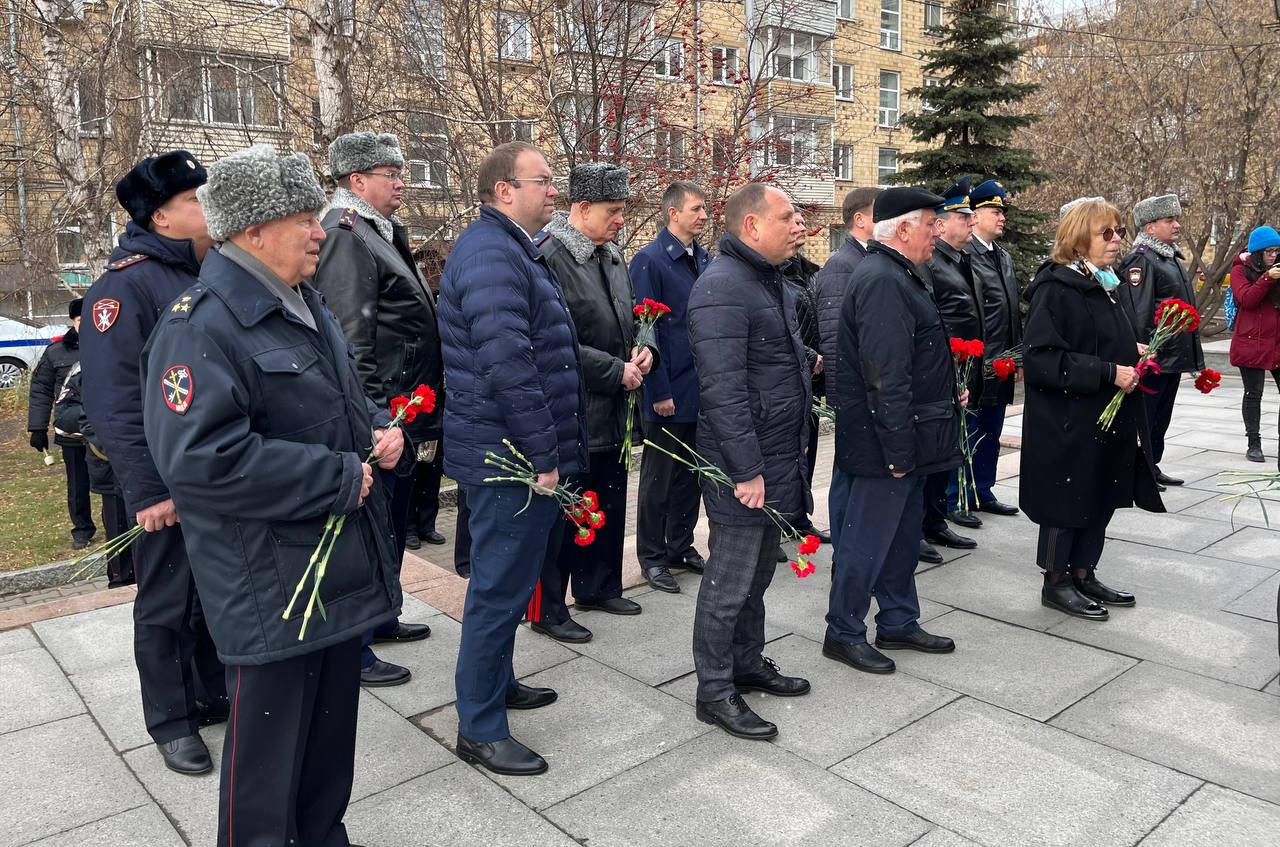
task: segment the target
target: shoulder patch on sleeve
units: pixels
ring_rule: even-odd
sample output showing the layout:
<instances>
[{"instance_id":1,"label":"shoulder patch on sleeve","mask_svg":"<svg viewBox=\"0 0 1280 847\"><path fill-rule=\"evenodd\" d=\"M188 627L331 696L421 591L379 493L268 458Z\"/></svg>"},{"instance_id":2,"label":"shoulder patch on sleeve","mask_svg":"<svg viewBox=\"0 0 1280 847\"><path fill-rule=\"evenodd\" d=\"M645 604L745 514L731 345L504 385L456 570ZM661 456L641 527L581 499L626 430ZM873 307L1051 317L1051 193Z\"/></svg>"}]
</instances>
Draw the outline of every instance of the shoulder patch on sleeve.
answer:
<instances>
[{"instance_id":1,"label":"shoulder patch on sleeve","mask_svg":"<svg viewBox=\"0 0 1280 847\"><path fill-rule=\"evenodd\" d=\"M1142 267L1132 267L1127 270L1129 284L1136 286L1141 284L1143 273Z\"/></svg>"},{"instance_id":2,"label":"shoulder patch on sleeve","mask_svg":"<svg viewBox=\"0 0 1280 847\"><path fill-rule=\"evenodd\" d=\"M353 207L347 207L339 216L336 222L337 226L352 231L355 227L359 216L357 210Z\"/></svg>"},{"instance_id":3,"label":"shoulder patch on sleeve","mask_svg":"<svg viewBox=\"0 0 1280 847\"><path fill-rule=\"evenodd\" d=\"M161 380L164 399L166 404L170 410L180 415L184 415L191 405L194 398L194 381L192 377L191 370L187 365L171 365L164 373Z\"/></svg>"},{"instance_id":4,"label":"shoulder patch on sleeve","mask_svg":"<svg viewBox=\"0 0 1280 847\"><path fill-rule=\"evenodd\" d=\"M147 254L136 253L107 264L107 270L112 271L121 270L150 258Z\"/></svg>"},{"instance_id":5,"label":"shoulder patch on sleeve","mask_svg":"<svg viewBox=\"0 0 1280 847\"><path fill-rule=\"evenodd\" d=\"M121 304L117 300L110 298L102 298L94 303L91 309L92 322L95 329L100 333L105 333L113 326L120 312Z\"/></svg>"}]
</instances>

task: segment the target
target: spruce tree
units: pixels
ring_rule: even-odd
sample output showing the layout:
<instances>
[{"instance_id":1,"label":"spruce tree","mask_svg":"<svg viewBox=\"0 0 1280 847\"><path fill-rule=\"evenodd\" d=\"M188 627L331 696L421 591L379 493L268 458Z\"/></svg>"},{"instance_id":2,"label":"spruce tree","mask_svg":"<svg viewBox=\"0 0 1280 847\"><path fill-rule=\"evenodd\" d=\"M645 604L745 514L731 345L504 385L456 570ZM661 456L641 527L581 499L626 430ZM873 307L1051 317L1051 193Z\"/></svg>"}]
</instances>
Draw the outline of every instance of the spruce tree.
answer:
<instances>
[{"instance_id":1,"label":"spruce tree","mask_svg":"<svg viewBox=\"0 0 1280 847\"><path fill-rule=\"evenodd\" d=\"M1037 115L1019 113L1018 105L1039 88L1037 84L1014 81L1014 68L1027 50L1012 38L1016 24L996 12L996 0L955 0L947 6L948 19L941 30L938 47L924 52L924 76L938 79L938 85L916 88L907 93L926 105L920 112L904 115L900 122L927 148L901 156L908 166L894 178L898 184L923 185L939 193L965 174L973 177L975 187L983 180L996 177L1013 196L1014 209L1009 213L1003 244L1012 254L1020 281L1025 284L1047 250L1047 243L1038 232L1046 216L1017 207L1017 194L1044 181L1048 176L1037 170L1033 152L1012 145L1014 132L1035 122Z\"/></svg>"}]
</instances>

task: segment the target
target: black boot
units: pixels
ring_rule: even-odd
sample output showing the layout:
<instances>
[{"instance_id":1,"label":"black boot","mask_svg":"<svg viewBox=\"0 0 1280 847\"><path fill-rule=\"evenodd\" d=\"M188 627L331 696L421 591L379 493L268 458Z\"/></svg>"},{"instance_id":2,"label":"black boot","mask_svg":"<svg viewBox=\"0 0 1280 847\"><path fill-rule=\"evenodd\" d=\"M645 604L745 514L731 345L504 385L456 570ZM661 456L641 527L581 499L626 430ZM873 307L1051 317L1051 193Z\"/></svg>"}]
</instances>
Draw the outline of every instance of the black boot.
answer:
<instances>
[{"instance_id":1,"label":"black boot","mask_svg":"<svg viewBox=\"0 0 1280 847\"><path fill-rule=\"evenodd\" d=\"M1074 577L1073 582L1076 589L1082 594L1108 606L1118 606L1131 607L1136 605L1136 597L1131 593L1112 589L1097 580L1095 573L1091 568L1084 579Z\"/></svg>"},{"instance_id":2,"label":"black boot","mask_svg":"<svg viewBox=\"0 0 1280 847\"><path fill-rule=\"evenodd\" d=\"M1042 605L1053 608L1075 617L1088 620L1103 621L1108 620L1109 614L1104 605L1080 593L1072 580L1065 574L1058 574L1056 580L1054 574L1046 574L1044 585L1042 589Z\"/></svg>"},{"instance_id":3,"label":"black boot","mask_svg":"<svg viewBox=\"0 0 1280 847\"><path fill-rule=\"evenodd\" d=\"M1265 456L1262 449L1260 436L1256 434L1248 435L1248 445L1246 455L1248 461L1261 463L1265 461Z\"/></svg>"}]
</instances>

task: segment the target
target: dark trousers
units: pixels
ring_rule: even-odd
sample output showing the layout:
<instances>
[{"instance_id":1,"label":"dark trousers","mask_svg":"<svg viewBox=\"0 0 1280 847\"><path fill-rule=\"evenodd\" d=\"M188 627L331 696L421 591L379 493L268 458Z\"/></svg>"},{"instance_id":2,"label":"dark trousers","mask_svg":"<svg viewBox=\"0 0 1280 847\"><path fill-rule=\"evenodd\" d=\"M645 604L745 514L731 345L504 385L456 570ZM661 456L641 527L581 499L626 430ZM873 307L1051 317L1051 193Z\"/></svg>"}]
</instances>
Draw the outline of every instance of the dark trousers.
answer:
<instances>
[{"instance_id":1,"label":"dark trousers","mask_svg":"<svg viewBox=\"0 0 1280 847\"><path fill-rule=\"evenodd\" d=\"M1245 425L1246 435L1251 438L1260 437L1261 404L1267 371L1260 369L1239 367L1244 389L1244 396L1242 402L1242 415ZM1269 372L1279 389L1280 387L1280 368Z\"/></svg>"},{"instance_id":2,"label":"dark trousers","mask_svg":"<svg viewBox=\"0 0 1280 847\"><path fill-rule=\"evenodd\" d=\"M72 538L76 541L88 541L95 535L96 527L93 520L90 493L90 485L85 446L61 446L67 482L67 501L68 511L72 524Z\"/></svg>"},{"instance_id":3,"label":"dark trousers","mask_svg":"<svg viewBox=\"0 0 1280 847\"><path fill-rule=\"evenodd\" d=\"M460 734L475 742L494 742L510 736L505 705L507 693L516 686L512 660L516 631L534 590L542 565L550 530L563 514L553 497L533 494L523 485L470 484L465 487L470 511L471 549L471 575L465 602L455 680Z\"/></svg>"},{"instance_id":4,"label":"dark trousers","mask_svg":"<svg viewBox=\"0 0 1280 847\"><path fill-rule=\"evenodd\" d=\"M262 665L228 666L226 677L232 706L224 740L219 803L219 847L284 847L289 844L310 847L350 847L343 820L353 785L359 690L359 640L353 639L301 656Z\"/></svg>"},{"instance_id":5,"label":"dark trousers","mask_svg":"<svg viewBox=\"0 0 1280 847\"><path fill-rule=\"evenodd\" d=\"M816 467L816 458L819 435L819 417L815 414L811 414L809 425L805 459L805 466L806 480L811 487ZM813 529L813 525L809 515L801 515L794 527L799 530Z\"/></svg>"},{"instance_id":6,"label":"dark trousers","mask_svg":"<svg viewBox=\"0 0 1280 847\"><path fill-rule=\"evenodd\" d=\"M132 516L128 514L123 499L116 493L103 493L102 498L102 521L107 541L110 541L130 530L134 522ZM135 545L130 545L124 551L107 561L108 586L113 588L135 583L133 551Z\"/></svg>"},{"instance_id":7,"label":"dark trousers","mask_svg":"<svg viewBox=\"0 0 1280 847\"><path fill-rule=\"evenodd\" d=\"M471 565L471 554L472 540L470 528L470 511L466 497L465 488L459 484L457 488L457 511L454 552L454 564L455 570L460 576L469 577Z\"/></svg>"},{"instance_id":8,"label":"dark trousers","mask_svg":"<svg viewBox=\"0 0 1280 847\"><path fill-rule=\"evenodd\" d=\"M421 536L435 531L439 508L439 494L443 472L443 451L442 442L438 442L435 458L430 462L419 461L416 465L415 480L409 505L408 526L414 528Z\"/></svg>"},{"instance_id":9,"label":"dark trousers","mask_svg":"<svg viewBox=\"0 0 1280 847\"><path fill-rule=\"evenodd\" d=\"M998 459L1000 454L1000 443L1007 407L1003 405L980 408L968 417L969 441L973 455L973 478L979 504L995 500L992 489L996 480ZM952 471L947 489L948 507L951 511L958 511L958 471Z\"/></svg>"},{"instance_id":10,"label":"dark trousers","mask_svg":"<svg viewBox=\"0 0 1280 847\"><path fill-rule=\"evenodd\" d=\"M919 605L914 579L921 536L924 476L910 475L900 479L853 477L846 513L857 516L857 521L846 528L835 553L827 623L829 636L842 643L857 644L866 640L865 618L874 594L879 608L876 618L877 634L888 637L906 636L918 629Z\"/></svg>"},{"instance_id":11,"label":"dark trousers","mask_svg":"<svg viewBox=\"0 0 1280 847\"><path fill-rule=\"evenodd\" d=\"M1080 568L1092 570L1098 565L1105 542L1105 532L1115 511L1108 511L1096 524L1086 528L1061 528L1042 525L1039 530L1037 561L1040 567L1051 573L1064 573L1072 569Z\"/></svg>"},{"instance_id":12,"label":"dark trousers","mask_svg":"<svg viewBox=\"0 0 1280 847\"><path fill-rule=\"evenodd\" d=\"M643 452L637 502L637 555L642 569L662 566L679 561L687 554L693 552L694 532L698 521L700 505L700 490L697 476L685 466L658 450L646 445ZM645 421L646 438L679 455L682 449L675 445L673 437L692 447L696 439L696 422L670 422L654 423Z\"/></svg>"},{"instance_id":13,"label":"dark trousers","mask_svg":"<svg viewBox=\"0 0 1280 847\"><path fill-rule=\"evenodd\" d=\"M1154 391L1153 395L1144 393L1144 402L1151 434L1151 451L1154 462L1158 465L1163 456L1165 435L1170 425L1177 392L1179 387L1181 374L1172 373L1147 376L1143 380L1143 386Z\"/></svg>"},{"instance_id":14,"label":"dark trousers","mask_svg":"<svg viewBox=\"0 0 1280 847\"><path fill-rule=\"evenodd\" d=\"M586 473L570 475L564 484L580 491L595 491L605 518L604 526L596 530L595 541L584 547L573 542L578 528L569 521L562 521L550 531L538 589L538 600L530 610L530 619L555 624L562 623L570 618L565 599L571 581L575 600L596 603L622 596L622 560L625 537L628 476L617 449L590 452L589 469Z\"/></svg>"},{"instance_id":15,"label":"dark trousers","mask_svg":"<svg viewBox=\"0 0 1280 847\"><path fill-rule=\"evenodd\" d=\"M830 531L832 538L832 550L838 550L841 535L845 527L849 492L852 478L836 465L833 469L828 495Z\"/></svg>"},{"instance_id":16,"label":"dark trousers","mask_svg":"<svg viewBox=\"0 0 1280 847\"><path fill-rule=\"evenodd\" d=\"M197 732L197 698L216 711L226 707L224 670L206 626L191 573L180 525L141 535L133 545L137 593L133 611L135 657L139 673L144 718L149 734L156 743L165 743Z\"/></svg>"},{"instance_id":17,"label":"dark trousers","mask_svg":"<svg viewBox=\"0 0 1280 847\"><path fill-rule=\"evenodd\" d=\"M697 597L693 634L693 653L698 682L696 699L707 701L724 700L736 693L733 677L753 673L762 666L761 655L765 641L765 613L764 596L778 566L775 558L782 532L774 525L732 526L710 521L709 555Z\"/></svg>"},{"instance_id":18,"label":"dark trousers","mask_svg":"<svg viewBox=\"0 0 1280 847\"><path fill-rule=\"evenodd\" d=\"M924 507L922 525L923 532L926 536L939 533L947 528L946 516L947 510L947 490L952 477L952 471L942 471L927 475L923 491Z\"/></svg>"},{"instance_id":19,"label":"dark trousers","mask_svg":"<svg viewBox=\"0 0 1280 847\"><path fill-rule=\"evenodd\" d=\"M405 477L398 476L390 470L381 469L374 472L389 494L389 505L395 548L395 573L398 580L406 548L407 524L410 501L413 492L416 474ZM361 641L361 668L369 668L377 659L371 647L374 636L394 632L398 626L398 620L394 618L363 634Z\"/></svg>"}]
</instances>

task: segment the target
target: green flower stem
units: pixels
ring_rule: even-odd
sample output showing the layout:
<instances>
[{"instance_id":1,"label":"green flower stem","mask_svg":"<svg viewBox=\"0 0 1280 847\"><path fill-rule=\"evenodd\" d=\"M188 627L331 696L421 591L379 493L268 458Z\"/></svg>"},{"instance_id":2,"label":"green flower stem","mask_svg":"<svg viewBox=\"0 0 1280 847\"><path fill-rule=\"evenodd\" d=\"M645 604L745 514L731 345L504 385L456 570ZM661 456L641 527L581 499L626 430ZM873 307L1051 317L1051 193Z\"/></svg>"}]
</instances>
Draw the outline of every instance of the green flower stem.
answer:
<instances>
[{"instance_id":1,"label":"green flower stem","mask_svg":"<svg viewBox=\"0 0 1280 847\"><path fill-rule=\"evenodd\" d=\"M73 561L72 565L82 565L67 582L78 581L93 569L93 578L98 575L97 567L105 564L128 548L146 530L140 525L135 525L126 532L112 539L98 549L85 554Z\"/></svg>"}]
</instances>

